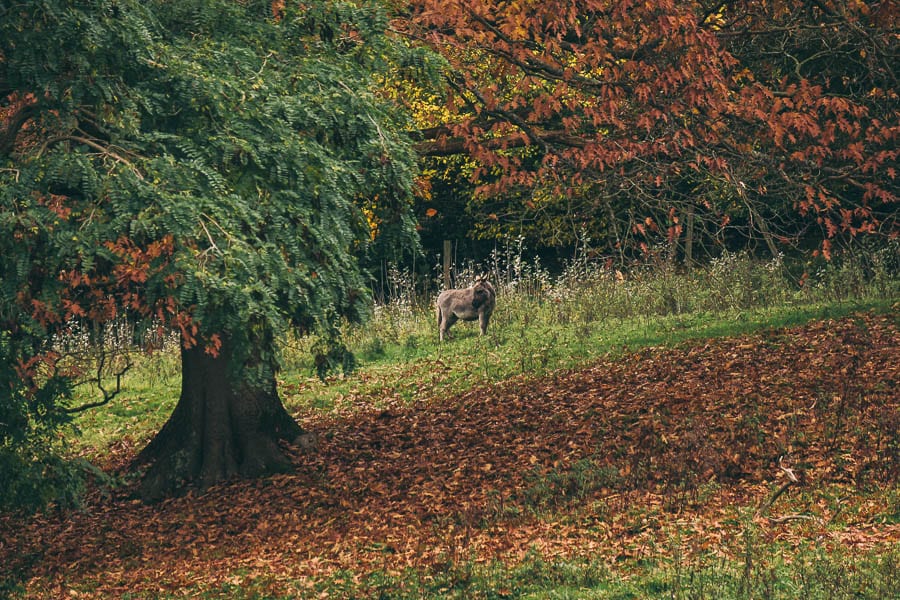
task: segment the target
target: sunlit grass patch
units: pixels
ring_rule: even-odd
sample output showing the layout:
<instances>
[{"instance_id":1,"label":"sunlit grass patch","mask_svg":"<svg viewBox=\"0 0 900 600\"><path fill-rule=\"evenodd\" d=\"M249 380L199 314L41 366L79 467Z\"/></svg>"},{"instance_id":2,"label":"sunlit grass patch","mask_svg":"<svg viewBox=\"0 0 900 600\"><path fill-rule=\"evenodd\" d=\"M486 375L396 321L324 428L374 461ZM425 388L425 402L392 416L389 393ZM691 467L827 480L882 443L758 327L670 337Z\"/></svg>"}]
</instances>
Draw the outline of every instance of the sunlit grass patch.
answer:
<instances>
[{"instance_id":1,"label":"sunlit grass patch","mask_svg":"<svg viewBox=\"0 0 900 600\"><path fill-rule=\"evenodd\" d=\"M319 578L280 582L265 578L225 584L217 587L194 590L194 597L211 599L268 600L299 597L339 599L391 599L395 600L458 599L608 600L645 599L790 600L801 598L813 600L893 600L900 581L900 554L896 549L855 552L806 544L796 547L767 543L753 537L739 559L708 552L662 558L627 559L616 563L588 558L548 558L533 550L518 562L487 562L463 561L439 570L378 571L369 573L341 571ZM182 596L134 594L126 598L173 598Z\"/></svg>"}]
</instances>

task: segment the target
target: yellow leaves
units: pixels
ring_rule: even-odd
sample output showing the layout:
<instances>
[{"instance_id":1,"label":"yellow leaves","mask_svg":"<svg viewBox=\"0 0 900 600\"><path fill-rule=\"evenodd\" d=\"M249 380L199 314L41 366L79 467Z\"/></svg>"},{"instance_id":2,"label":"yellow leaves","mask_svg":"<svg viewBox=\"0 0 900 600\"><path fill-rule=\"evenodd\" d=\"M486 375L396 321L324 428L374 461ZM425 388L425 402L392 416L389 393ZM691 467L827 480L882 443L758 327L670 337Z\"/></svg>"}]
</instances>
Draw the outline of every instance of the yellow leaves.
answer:
<instances>
[{"instance_id":1,"label":"yellow leaves","mask_svg":"<svg viewBox=\"0 0 900 600\"><path fill-rule=\"evenodd\" d=\"M379 227L381 223L381 219L375 214L374 205L370 204L363 207L362 211L366 219L368 226L370 239L374 241L377 238Z\"/></svg>"}]
</instances>

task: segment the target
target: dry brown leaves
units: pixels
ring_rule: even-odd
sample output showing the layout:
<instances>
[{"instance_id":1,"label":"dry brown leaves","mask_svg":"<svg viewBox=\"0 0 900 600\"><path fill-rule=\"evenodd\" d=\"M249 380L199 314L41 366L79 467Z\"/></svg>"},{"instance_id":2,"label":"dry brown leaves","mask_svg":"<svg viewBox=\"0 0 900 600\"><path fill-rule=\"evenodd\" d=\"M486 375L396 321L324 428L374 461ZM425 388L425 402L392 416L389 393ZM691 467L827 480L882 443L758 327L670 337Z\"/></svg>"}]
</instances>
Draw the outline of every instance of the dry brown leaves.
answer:
<instances>
[{"instance_id":1,"label":"dry brown leaves","mask_svg":"<svg viewBox=\"0 0 900 600\"><path fill-rule=\"evenodd\" d=\"M183 589L190 586L213 586L264 575L272 581L300 581L346 568L357 571L445 566L459 560L515 560L533 548L547 556L590 554L622 559L650 554L676 527L683 544L695 551L725 551L740 529L734 523L735 507L761 507L784 480L779 457L799 476L798 487L896 485L900 476L900 337L895 316L863 316L674 349L651 349L542 380L514 379L449 398L423 399L416 404L354 410L351 415L300 414L303 427L320 434L317 454L295 453L295 472L255 481L242 481L148 507L124 497L95 497L82 512L38 516L23 523L0 517L0 564L23 576L33 597L58 597L72 584L85 584L98 597L113 597L126 590ZM900 541L900 526L878 524L863 510L843 526L835 526L840 507L807 505L802 515L774 514L787 508L790 492L756 518L770 537L788 540L812 536L852 547ZM561 498L537 515L527 509L534 488L586 459L603 475L574 500Z\"/></svg>"}]
</instances>

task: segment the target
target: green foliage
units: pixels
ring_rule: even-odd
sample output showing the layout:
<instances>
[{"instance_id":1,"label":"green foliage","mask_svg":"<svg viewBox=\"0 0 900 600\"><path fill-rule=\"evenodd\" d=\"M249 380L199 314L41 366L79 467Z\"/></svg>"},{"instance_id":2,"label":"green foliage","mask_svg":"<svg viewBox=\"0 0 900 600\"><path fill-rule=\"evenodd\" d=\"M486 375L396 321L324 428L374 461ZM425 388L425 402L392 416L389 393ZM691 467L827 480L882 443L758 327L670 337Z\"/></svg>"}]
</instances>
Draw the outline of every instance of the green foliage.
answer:
<instances>
[{"instance_id":1,"label":"green foliage","mask_svg":"<svg viewBox=\"0 0 900 600\"><path fill-rule=\"evenodd\" d=\"M323 370L339 363L350 366L336 326L345 319L357 323L371 312L360 260L374 249L366 209L395 248L414 246L410 193L416 167L403 116L376 95L377 81L407 52L385 35L388 15L379 2L294 2L275 15L271 2L91 0L45 0L0 8L0 117L5 125L0 142L0 337L3 355L0 410L15 417L2 421L18 442L35 442L59 423L57 400L81 376L62 367L55 345L77 324L100 328L122 317L137 324L137 331L161 327L178 331L186 344L229 344L236 374L251 383L276 369L275 338L289 329L320 332L319 355Z\"/></svg>"},{"instance_id":2,"label":"green foliage","mask_svg":"<svg viewBox=\"0 0 900 600\"><path fill-rule=\"evenodd\" d=\"M12 291L32 287L31 298L43 293L50 308L58 310L63 291L36 277L68 269L101 279L132 256L108 247L124 239L142 251L169 235L174 237L171 257L155 270L145 265L142 307L151 310L172 297L175 310L188 311L206 337L216 334L243 335L251 323L278 332L289 326L327 328L339 316L358 320L367 314L366 297L357 262L370 238L360 204L378 197L378 214L395 221L406 216L414 159L399 131L399 117L369 90L373 70L389 68L392 47L383 34L387 16L376 5L311 3L303 13L285 13L277 20L267 13L269 3L221 2L166 3L98 2L78 13L65 2L45 2L39 43L33 33L38 15L16 11L5 28L14 35L5 51L3 78L21 94L49 88L38 122L46 132L60 135L42 144L20 145L3 172L5 218L4 305L21 311ZM55 38L68 40L66 56L31 57L24 66L16 60L23 52L45 47ZM55 212L40 200L48 194L60 194L62 209ZM355 33L339 43L324 32L331 29ZM88 145L79 131L89 125L99 131ZM122 296L121 280L107 290ZM128 308L126 300L115 296L120 310Z\"/></svg>"},{"instance_id":3,"label":"green foliage","mask_svg":"<svg viewBox=\"0 0 900 600\"><path fill-rule=\"evenodd\" d=\"M77 473L55 456L62 446L55 429L67 421L66 415L57 409L60 402L69 396L70 390L65 379L51 376L38 390L30 389L29 382L16 368L21 360L7 333L0 331L0 394L0 456L0 510L29 510L53 500L65 504L69 500L70 484L78 482Z\"/></svg>"}]
</instances>

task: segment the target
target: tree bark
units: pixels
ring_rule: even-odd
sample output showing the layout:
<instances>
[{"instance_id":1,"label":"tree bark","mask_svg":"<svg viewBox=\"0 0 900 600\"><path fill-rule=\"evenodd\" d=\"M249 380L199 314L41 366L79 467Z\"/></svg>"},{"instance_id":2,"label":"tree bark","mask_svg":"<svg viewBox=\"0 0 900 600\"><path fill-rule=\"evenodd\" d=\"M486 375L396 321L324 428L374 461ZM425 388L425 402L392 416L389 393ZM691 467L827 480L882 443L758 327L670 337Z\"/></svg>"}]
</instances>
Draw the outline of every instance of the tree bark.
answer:
<instances>
[{"instance_id":1,"label":"tree bark","mask_svg":"<svg viewBox=\"0 0 900 600\"><path fill-rule=\"evenodd\" d=\"M292 464L279 446L281 441L296 443L303 440L304 431L286 411L277 392L274 370L267 370L266 382L248 384L232 376L234 368L224 345L221 352L213 357L201 345L182 350L182 381L181 394L175 409L165 425L137 457L134 466L149 466L141 482L140 495L146 501L151 502L176 493L187 484L195 484L201 489L237 476L252 477L289 470Z\"/></svg>"}]
</instances>

